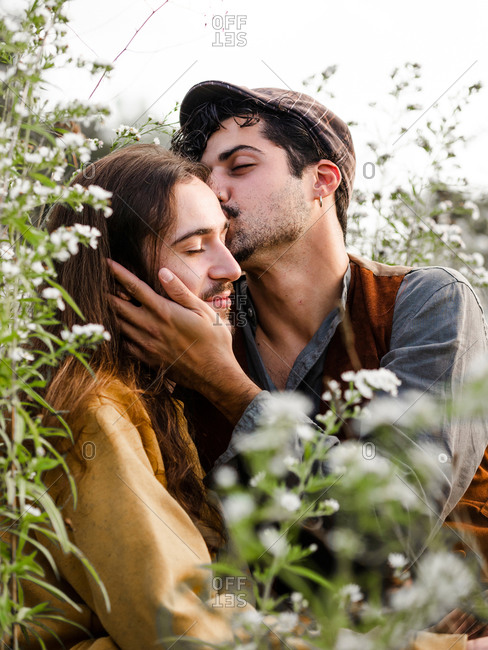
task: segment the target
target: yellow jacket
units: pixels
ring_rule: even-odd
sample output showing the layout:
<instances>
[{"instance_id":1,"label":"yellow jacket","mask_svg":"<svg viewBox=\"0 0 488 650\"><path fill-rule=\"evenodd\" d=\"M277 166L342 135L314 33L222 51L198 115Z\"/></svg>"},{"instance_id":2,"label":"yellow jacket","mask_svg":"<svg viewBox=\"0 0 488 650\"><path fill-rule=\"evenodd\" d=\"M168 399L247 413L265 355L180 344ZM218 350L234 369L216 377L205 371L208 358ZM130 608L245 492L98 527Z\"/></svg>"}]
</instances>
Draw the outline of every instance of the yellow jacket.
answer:
<instances>
[{"instance_id":1,"label":"yellow jacket","mask_svg":"<svg viewBox=\"0 0 488 650\"><path fill-rule=\"evenodd\" d=\"M46 474L46 485L62 511L71 539L94 567L108 592L110 609L106 607L100 587L79 559L62 551L41 534L38 538L52 553L62 578L59 582L48 563L44 565L49 582L61 589L79 604L79 612L28 581L23 584L26 605L30 606L48 600L68 619L87 628L94 639L73 625L51 620L44 621L60 638L66 647L75 650L136 650L169 647L172 642L160 643L163 637L186 635L215 643L232 639L230 628L223 616L231 613L228 608L213 608L210 602L213 596L210 570L200 567L211 563L209 552L201 534L185 511L168 492L163 461L158 443L148 415L135 394L119 382L114 382L109 389L88 398L84 414L73 430L76 442L66 458L77 485L78 501L75 509L66 475L59 468ZM187 440L189 457L201 471L197 453L182 416L181 435ZM49 650L60 647L59 643L47 632L39 630ZM22 641L21 648L38 648L38 643Z\"/></svg>"}]
</instances>

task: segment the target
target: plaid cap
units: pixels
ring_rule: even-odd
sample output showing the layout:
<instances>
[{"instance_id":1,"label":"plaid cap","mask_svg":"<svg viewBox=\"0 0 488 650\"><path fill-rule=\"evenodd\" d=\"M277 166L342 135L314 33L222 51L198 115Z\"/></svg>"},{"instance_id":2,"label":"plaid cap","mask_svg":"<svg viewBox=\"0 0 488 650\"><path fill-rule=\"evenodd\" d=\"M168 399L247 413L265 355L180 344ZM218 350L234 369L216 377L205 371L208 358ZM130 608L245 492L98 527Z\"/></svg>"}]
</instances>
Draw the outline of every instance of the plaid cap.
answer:
<instances>
[{"instance_id":1,"label":"plaid cap","mask_svg":"<svg viewBox=\"0 0 488 650\"><path fill-rule=\"evenodd\" d=\"M336 152L336 163L340 170L346 188L349 202L351 197L355 173L356 162L354 148L350 131L346 123L315 99L303 93L274 88L261 88L253 89L224 82L211 80L199 83L192 87L185 96L181 104L180 113L180 123L182 128L193 114L204 103L217 101L229 97L240 99L252 98L259 105L277 112L289 113L302 121L320 148L328 147Z\"/></svg>"}]
</instances>

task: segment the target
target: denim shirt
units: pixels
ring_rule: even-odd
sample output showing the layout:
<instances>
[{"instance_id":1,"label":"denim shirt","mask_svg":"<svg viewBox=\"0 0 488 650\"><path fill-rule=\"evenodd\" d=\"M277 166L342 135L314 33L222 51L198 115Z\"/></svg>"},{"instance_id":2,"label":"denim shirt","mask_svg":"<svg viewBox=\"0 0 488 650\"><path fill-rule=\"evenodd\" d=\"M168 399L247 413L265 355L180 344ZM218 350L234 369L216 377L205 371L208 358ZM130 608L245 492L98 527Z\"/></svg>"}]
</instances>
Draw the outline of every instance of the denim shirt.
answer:
<instances>
[{"instance_id":1,"label":"denim shirt","mask_svg":"<svg viewBox=\"0 0 488 650\"><path fill-rule=\"evenodd\" d=\"M462 382L470 365L488 351L487 327L481 305L469 282L456 270L440 267L428 267L411 270L404 278L398 292L395 304L389 352L381 359L380 366L393 371L402 382L400 390L404 392L413 390L434 397L443 404L450 398L460 395ZM441 517L445 518L463 495L472 479L488 444L488 427L484 421L448 421L446 412L440 429L440 444L445 453L441 470L446 478L447 487ZM239 308L238 321L243 327L250 378L264 390L249 405L235 428L228 450L218 459L218 464L226 462L235 455L233 440L254 429L259 416L275 387L264 366L255 341L256 313L244 276L236 284L236 304ZM318 413L321 398L323 365L328 346L341 319L340 310L336 308L326 316L316 333L295 360L287 381L286 390L299 391L310 398L314 406L314 416ZM343 280L342 305L346 304L351 272L349 267ZM457 460L451 468L453 456Z\"/></svg>"}]
</instances>

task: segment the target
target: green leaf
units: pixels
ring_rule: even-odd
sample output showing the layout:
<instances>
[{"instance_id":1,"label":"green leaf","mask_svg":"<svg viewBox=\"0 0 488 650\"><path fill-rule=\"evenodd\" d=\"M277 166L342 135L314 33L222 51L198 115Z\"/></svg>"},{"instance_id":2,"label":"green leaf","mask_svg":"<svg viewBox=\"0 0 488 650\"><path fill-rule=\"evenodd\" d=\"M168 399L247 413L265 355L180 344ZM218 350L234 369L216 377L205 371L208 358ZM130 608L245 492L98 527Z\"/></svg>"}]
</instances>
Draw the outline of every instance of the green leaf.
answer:
<instances>
[{"instance_id":1,"label":"green leaf","mask_svg":"<svg viewBox=\"0 0 488 650\"><path fill-rule=\"evenodd\" d=\"M80 318L85 319L82 313L78 307L75 302L64 288L59 284L50 278L46 278L46 282L55 288L59 290L62 295L63 299L75 312Z\"/></svg>"},{"instance_id":2,"label":"green leaf","mask_svg":"<svg viewBox=\"0 0 488 650\"><path fill-rule=\"evenodd\" d=\"M309 579L326 588L330 590L334 590L334 585L329 581L324 578L321 575L314 571L305 567L296 565L286 565L285 569L295 574Z\"/></svg>"},{"instance_id":3,"label":"green leaf","mask_svg":"<svg viewBox=\"0 0 488 650\"><path fill-rule=\"evenodd\" d=\"M43 174L38 172L33 172L29 175L34 179L37 180L43 185L54 189L57 186L55 182L51 179L47 177Z\"/></svg>"},{"instance_id":4,"label":"green leaf","mask_svg":"<svg viewBox=\"0 0 488 650\"><path fill-rule=\"evenodd\" d=\"M46 590L50 593L55 596L62 601L67 603L73 607L76 611L81 613L82 611L81 607L66 594L61 590L44 580L36 578L28 574L24 579L25 580L33 583Z\"/></svg>"}]
</instances>

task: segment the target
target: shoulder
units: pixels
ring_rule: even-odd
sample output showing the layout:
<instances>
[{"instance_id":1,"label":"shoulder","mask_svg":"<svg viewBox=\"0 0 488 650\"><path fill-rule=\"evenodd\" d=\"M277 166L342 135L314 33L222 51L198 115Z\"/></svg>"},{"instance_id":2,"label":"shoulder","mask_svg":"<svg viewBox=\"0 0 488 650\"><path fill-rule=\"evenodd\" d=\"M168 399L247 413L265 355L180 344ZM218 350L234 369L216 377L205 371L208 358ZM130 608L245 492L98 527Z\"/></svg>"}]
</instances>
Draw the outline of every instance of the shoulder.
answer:
<instances>
[{"instance_id":1,"label":"shoulder","mask_svg":"<svg viewBox=\"0 0 488 650\"><path fill-rule=\"evenodd\" d=\"M115 378L102 377L97 377L97 382L90 391L86 394L77 410L75 424L76 428L85 427L89 424L97 423L101 426L104 422L121 424L123 421L133 423L137 428L142 424L150 424L150 418L141 400L141 396L138 391L130 388L120 380Z\"/></svg>"},{"instance_id":2,"label":"shoulder","mask_svg":"<svg viewBox=\"0 0 488 650\"><path fill-rule=\"evenodd\" d=\"M470 283L459 271L445 267L425 267L411 270L404 278L396 297L393 322L393 340L398 334L415 333L415 337L422 337L432 342L445 341L452 341L459 345L461 340L466 341L476 340L484 343L487 339L487 330L482 306Z\"/></svg>"},{"instance_id":3,"label":"shoulder","mask_svg":"<svg viewBox=\"0 0 488 650\"><path fill-rule=\"evenodd\" d=\"M405 275L399 290L397 298L397 306L401 307L402 303L408 304L413 303L419 308L428 303L447 302L460 307L464 305L471 305L482 312L482 306L473 288L465 276L457 270L451 268L438 266L432 266L413 269Z\"/></svg>"},{"instance_id":4,"label":"shoulder","mask_svg":"<svg viewBox=\"0 0 488 650\"><path fill-rule=\"evenodd\" d=\"M449 285L464 285L473 291L472 286L464 275L460 272L452 268L437 266L412 268L405 276L404 283L419 286L428 286L435 290Z\"/></svg>"}]
</instances>

